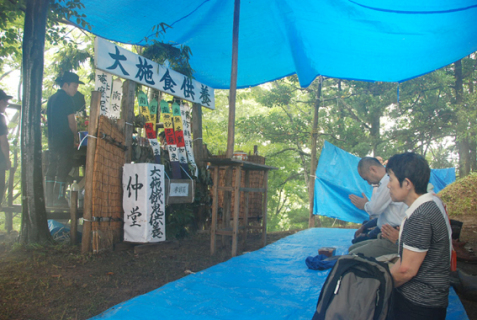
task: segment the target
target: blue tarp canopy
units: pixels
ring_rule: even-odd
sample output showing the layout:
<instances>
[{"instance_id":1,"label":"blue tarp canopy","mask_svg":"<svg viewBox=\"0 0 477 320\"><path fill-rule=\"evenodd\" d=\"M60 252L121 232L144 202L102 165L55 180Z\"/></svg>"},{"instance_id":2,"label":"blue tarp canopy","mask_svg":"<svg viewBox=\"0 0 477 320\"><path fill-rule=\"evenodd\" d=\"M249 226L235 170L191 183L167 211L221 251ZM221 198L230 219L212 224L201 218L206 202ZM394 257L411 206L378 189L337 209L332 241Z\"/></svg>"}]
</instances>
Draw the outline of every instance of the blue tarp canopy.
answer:
<instances>
[{"instance_id":1,"label":"blue tarp canopy","mask_svg":"<svg viewBox=\"0 0 477 320\"><path fill-rule=\"evenodd\" d=\"M357 208L352 204L348 197L351 193L360 196L364 193L369 198L371 198L372 192L372 187L360 177L357 170L357 166L360 158L349 153L326 141L320 156L316 174L314 196L314 214L337 218L344 221L359 223L369 219L369 215L364 211ZM448 168L446 169L432 169L430 180L434 187L434 192L438 193L441 190L447 185L455 181L456 177L454 168Z\"/></svg>"},{"instance_id":2,"label":"blue tarp canopy","mask_svg":"<svg viewBox=\"0 0 477 320\"><path fill-rule=\"evenodd\" d=\"M222 319L226 320L241 319L253 320L278 319L309 320L313 316L321 289L329 271L317 271L308 269L304 260L309 256L316 256L320 247L336 247L336 254L345 254L356 229L338 229L312 228L284 238L260 250L242 255L197 273L168 284L158 289L119 304L99 315L93 319L136 320L158 319L169 320L189 320L193 319L210 320ZM460 300L454 290L450 287L449 302L446 320L464 320L468 318Z\"/></svg>"},{"instance_id":3,"label":"blue tarp canopy","mask_svg":"<svg viewBox=\"0 0 477 320\"><path fill-rule=\"evenodd\" d=\"M277 1L261 0L245 1L241 0L237 88L245 88L274 80L297 73L301 86L306 87L319 75L337 78L373 81L401 82L433 71L451 63L477 50L477 0L403 0L399 1L383 0L287 0ZM189 45L193 54L190 60L196 80L215 88L229 88L231 68L232 34L234 0L145 0L141 1L123 0L81 0L86 8L78 10L92 26L91 32L104 38L130 44L147 45L145 38L154 39L156 34L151 29L160 23L166 23L171 26L158 40L179 45ZM73 17L71 23L77 23Z\"/></svg>"}]
</instances>

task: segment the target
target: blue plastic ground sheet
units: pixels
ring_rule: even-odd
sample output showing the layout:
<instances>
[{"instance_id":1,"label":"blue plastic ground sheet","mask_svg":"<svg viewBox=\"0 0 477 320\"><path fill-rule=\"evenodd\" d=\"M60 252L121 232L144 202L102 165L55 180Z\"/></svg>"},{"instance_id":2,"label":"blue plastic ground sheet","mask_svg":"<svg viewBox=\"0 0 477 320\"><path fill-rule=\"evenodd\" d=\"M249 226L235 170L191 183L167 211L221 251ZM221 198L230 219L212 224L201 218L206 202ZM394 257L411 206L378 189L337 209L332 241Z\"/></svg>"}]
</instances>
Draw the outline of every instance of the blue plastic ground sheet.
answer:
<instances>
[{"instance_id":1,"label":"blue plastic ground sheet","mask_svg":"<svg viewBox=\"0 0 477 320\"><path fill-rule=\"evenodd\" d=\"M314 313L320 290L330 270L318 271L308 269L305 264L306 257L318 255L318 248L332 246L337 248L336 254L345 254L356 229L348 229L313 228L305 230L282 239L255 252L247 253L197 273L185 277L148 293L129 300L109 309L93 319L169 319L173 320L192 319L294 319L311 319ZM468 319L462 305L455 292L451 289L447 319Z\"/></svg>"}]
</instances>

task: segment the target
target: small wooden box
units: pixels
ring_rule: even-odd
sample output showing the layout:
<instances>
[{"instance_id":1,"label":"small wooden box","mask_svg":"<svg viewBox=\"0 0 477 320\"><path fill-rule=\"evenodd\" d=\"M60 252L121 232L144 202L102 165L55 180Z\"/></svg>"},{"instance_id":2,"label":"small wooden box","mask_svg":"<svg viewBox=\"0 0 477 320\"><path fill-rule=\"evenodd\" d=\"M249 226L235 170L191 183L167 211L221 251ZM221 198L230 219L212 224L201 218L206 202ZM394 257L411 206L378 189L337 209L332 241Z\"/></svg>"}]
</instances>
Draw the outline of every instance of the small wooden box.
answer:
<instances>
[{"instance_id":1,"label":"small wooden box","mask_svg":"<svg viewBox=\"0 0 477 320\"><path fill-rule=\"evenodd\" d=\"M318 254L322 254L328 257L334 256L336 248L332 247L323 247L318 250Z\"/></svg>"}]
</instances>

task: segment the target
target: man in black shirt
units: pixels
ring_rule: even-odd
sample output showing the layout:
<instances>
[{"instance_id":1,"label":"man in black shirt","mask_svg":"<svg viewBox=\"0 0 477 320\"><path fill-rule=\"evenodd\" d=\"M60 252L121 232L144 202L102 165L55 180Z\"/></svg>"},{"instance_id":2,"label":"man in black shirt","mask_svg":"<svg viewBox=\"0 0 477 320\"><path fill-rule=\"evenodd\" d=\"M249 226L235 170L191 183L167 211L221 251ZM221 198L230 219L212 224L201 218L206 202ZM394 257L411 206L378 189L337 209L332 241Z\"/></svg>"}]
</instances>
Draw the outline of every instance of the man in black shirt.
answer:
<instances>
[{"instance_id":1,"label":"man in black shirt","mask_svg":"<svg viewBox=\"0 0 477 320\"><path fill-rule=\"evenodd\" d=\"M58 78L57 81L61 88L49 99L47 106L48 135L49 157L49 161L46 176L46 190L47 206L59 206L64 207L69 205L65 197L67 176L72 167L72 158L74 153L75 143L78 143L78 136L75 115L74 100L71 98L77 93L79 84L85 84L79 80L78 75L70 72L65 72L63 76Z\"/></svg>"},{"instance_id":2,"label":"man in black shirt","mask_svg":"<svg viewBox=\"0 0 477 320\"><path fill-rule=\"evenodd\" d=\"M11 164L9 154L8 131L4 114L6 108L9 100L13 97L8 95L2 90L0 90L0 203L2 202L5 191L5 171L11 168Z\"/></svg>"}]
</instances>

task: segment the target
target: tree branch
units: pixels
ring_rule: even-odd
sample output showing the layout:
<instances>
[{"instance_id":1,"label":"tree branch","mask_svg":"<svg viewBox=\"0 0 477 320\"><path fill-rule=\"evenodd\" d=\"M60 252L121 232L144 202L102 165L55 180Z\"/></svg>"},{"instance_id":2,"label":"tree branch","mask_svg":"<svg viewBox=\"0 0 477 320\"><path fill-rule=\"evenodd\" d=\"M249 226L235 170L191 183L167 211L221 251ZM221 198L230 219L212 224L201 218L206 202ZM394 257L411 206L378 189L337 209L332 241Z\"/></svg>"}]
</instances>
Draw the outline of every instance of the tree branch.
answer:
<instances>
[{"instance_id":1,"label":"tree branch","mask_svg":"<svg viewBox=\"0 0 477 320\"><path fill-rule=\"evenodd\" d=\"M359 122L365 127L369 130L371 129L367 124L356 115L352 109L352 107L347 104L342 98L339 98L343 104L350 114L353 119Z\"/></svg>"},{"instance_id":2,"label":"tree branch","mask_svg":"<svg viewBox=\"0 0 477 320\"><path fill-rule=\"evenodd\" d=\"M303 155L310 156L310 154L306 153L301 150L297 148L287 148L270 155L267 156L270 157L274 157L278 155L287 151L293 151L298 152L298 153Z\"/></svg>"}]
</instances>

